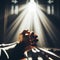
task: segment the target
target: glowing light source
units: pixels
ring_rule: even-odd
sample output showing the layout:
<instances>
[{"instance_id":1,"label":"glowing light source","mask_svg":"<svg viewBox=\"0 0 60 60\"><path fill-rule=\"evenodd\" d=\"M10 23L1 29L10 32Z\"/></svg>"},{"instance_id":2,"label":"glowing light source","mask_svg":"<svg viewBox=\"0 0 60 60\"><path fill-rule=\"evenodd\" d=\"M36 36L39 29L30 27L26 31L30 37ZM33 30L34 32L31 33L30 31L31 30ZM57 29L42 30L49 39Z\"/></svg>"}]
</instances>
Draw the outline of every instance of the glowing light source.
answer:
<instances>
[{"instance_id":1,"label":"glowing light source","mask_svg":"<svg viewBox=\"0 0 60 60\"><path fill-rule=\"evenodd\" d=\"M15 8L15 14L18 14L18 5L16 5Z\"/></svg>"},{"instance_id":2,"label":"glowing light source","mask_svg":"<svg viewBox=\"0 0 60 60\"><path fill-rule=\"evenodd\" d=\"M12 5L11 10L11 14L18 14L18 5L14 6L15 5Z\"/></svg>"},{"instance_id":3,"label":"glowing light source","mask_svg":"<svg viewBox=\"0 0 60 60\"><path fill-rule=\"evenodd\" d=\"M52 16L54 13L54 6L52 4Z\"/></svg>"},{"instance_id":4,"label":"glowing light source","mask_svg":"<svg viewBox=\"0 0 60 60\"><path fill-rule=\"evenodd\" d=\"M15 41L16 40L19 38L17 37L19 33L22 32L22 31L27 29L31 31L34 31L38 35L38 38L39 38L39 42L38 42L41 47L46 46L46 43L45 43L46 38L43 29L42 24L49 35L52 38L55 37L55 34L54 34L53 30L55 30L55 28L51 22L43 12L42 10L44 10L44 8L41 7L41 5L36 4L35 0L30 0L30 2L25 5L24 5L19 8L20 10L19 10L22 13L14 20L14 22L11 24L11 26L8 28L9 33L8 33L8 37L12 36L14 34L13 40ZM47 7L48 10L48 12L50 14L50 6ZM16 14L18 13L18 10L15 10ZM18 7L16 6L16 9L18 9ZM53 41L53 44L55 41ZM40 9L40 8L42 8ZM12 7L13 8L13 7ZM22 12L21 11L22 11ZM17 30L17 31L16 30ZM16 32L15 32L16 31Z\"/></svg>"},{"instance_id":5,"label":"glowing light source","mask_svg":"<svg viewBox=\"0 0 60 60\"><path fill-rule=\"evenodd\" d=\"M47 6L47 13L50 14L51 14L50 6Z\"/></svg>"},{"instance_id":6,"label":"glowing light source","mask_svg":"<svg viewBox=\"0 0 60 60\"><path fill-rule=\"evenodd\" d=\"M34 0L30 0L30 2L34 2Z\"/></svg>"},{"instance_id":7,"label":"glowing light source","mask_svg":"<svg viewBox=\"0 0 60 60\"><path fill-rule=\"evenodd\" d=\"M48 0L49 5L47 6L47 10L48 14L52 14L53 16L54 12L54 7L52 3L55 1L51 0Z\"/></svg>"},{"instance_id":8,"label":"glowing light source","mask_svg":"<svg viewBox=\"0 0 60 60\"><path fill-rule=\"evenodd\" d=\"M50 4L53 3L53 0L48 0L49 5Z\"/></svg>"},{"instance_id":9,"label":"glowing light source","mask_svg":"<svg viewBox=\"0 0 60 60\"><path fill-rule=\"evenodd\" d=\"M30 0L30 2L27 7L29 11L31 11L32 14L36 9L36 2L35 4L34 0Z\"/></svg>"},{"instance_id":10,"label":"glowing light source","mask_svg":"<svg viewBox=\"0 0 60 60\"><path fill-rule=\"evenodd\" d=\"M53 16L54 12L54 6L53 5L51 6L48 5L47 8L47 12L48 14L52 14Z\"/></svg>"},{"instance_id":11,"label":"glowing light source","mask_svg":"<svg viewBox=\"0 0 60 60\"><path fill-rule=\"evenodd\" d=\"M11 14L14 14L14 6L12 4L11 10Z\"/></svg>"},{"instance_id":12,"label":"glowing light source","mask_svg":"<svg viewBox=\"0 0 60 60\"><path fill-rule=\"evenodd\" d=\"M18 1L16 0L12 0L12 2L16 4Z\"/></svg>"}]
</instances>

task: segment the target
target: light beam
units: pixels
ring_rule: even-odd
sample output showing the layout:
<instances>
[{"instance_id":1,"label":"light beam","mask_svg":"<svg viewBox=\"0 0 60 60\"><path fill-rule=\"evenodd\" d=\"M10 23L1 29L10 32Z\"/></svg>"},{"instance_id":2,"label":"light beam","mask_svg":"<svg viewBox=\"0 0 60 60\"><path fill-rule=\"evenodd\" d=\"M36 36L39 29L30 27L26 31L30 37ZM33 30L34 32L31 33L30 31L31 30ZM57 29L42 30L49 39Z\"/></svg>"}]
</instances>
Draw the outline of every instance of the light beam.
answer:
<instances>
[{"instance_id":1,"label":"light beam","mask_svg":"<svg viewBox=\"0 0 60 60\"><path fill-rule=\"evenodd\" d=\"M53 37L56 37L54 33L53 30L55 30L55 28L49 19L47 18L47 16L43 13L43 9L45 11L44 8L41 7L39 4L36 4L35 0L30 0L30 2L26 4L26 5L21 7L21 8L19 8L21 12L22 11L21 14L17 18L11 25L8 30L10 32L8 33L8 38L11 36L15 33L14 37L13 37L14 42L16 40L19 38L17 37L21 31L22 32L24 30L28 29L28 30L33 31L38 35L39 41L38 43L39 43L38 45L40 45L41 47L46 47L46 42L45 41L46 40L46 37L44 33L44 30L43 30L42 23L45 29L49 35L53 39ZM55 44L55 41L52 42ZM40 9L40 7L42 8ZM17 30L17 31L16 30ZM16 31L16 32L15 31Z\"/></svg>"}]
</instances>

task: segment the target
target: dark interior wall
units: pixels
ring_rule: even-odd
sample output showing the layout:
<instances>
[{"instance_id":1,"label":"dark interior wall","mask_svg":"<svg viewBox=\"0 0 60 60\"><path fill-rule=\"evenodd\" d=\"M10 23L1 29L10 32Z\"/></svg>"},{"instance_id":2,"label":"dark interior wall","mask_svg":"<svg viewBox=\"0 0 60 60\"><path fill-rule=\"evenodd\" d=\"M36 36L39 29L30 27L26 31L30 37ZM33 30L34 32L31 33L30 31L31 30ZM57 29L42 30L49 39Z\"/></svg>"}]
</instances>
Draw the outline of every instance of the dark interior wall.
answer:
<instances>
[{"instance_id":1,"label":"dark interior wall","mask_svg":"<svg viewBox=\"0 0 60 60\"><path fill-rule=\"evenodd\" d=\"M1 0L0 3L0 43L3 43L4 41L4 21L5 9L6 5L8 5L11 0Z\"/></svg>"},{"instance_id":2,"label":"dark interior wall","mask_svg":"<svg viewBox=\"0 0 60 60\"><path fill-rule=\"evenodd\" d=\"M55 6L54 5L55 9L55 16L59 17L60 19L60 0L54 0L54 4Z\"/></svg>"},{"instance_id":3,"label":"dark interior wall","mask_svg":"<svg viewBox=\"0 0 60 60\"><path fill-rule=\"evenodd\" d=\"M3 41L4 31L4 14L5 4L2 0L0 3L0 43L4 42Z\"/></svg>"}]
</instances>

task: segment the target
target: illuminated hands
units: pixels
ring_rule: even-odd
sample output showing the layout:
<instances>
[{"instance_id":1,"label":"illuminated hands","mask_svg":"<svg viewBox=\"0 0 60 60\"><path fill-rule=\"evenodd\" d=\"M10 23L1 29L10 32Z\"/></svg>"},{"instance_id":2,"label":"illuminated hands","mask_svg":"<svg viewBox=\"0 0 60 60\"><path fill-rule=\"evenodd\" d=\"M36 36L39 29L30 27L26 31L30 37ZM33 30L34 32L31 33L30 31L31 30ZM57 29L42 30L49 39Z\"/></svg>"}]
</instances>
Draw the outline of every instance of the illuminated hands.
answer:
<instances>
[{"instance_id":1,"label":"illuminated hands","mask_svg":"<svg viewBox=\"0 0 60 60\"><path fill-rule=\"evenodd\" d=\"M27 42L31 45L36 45L36 44L38 40L37 36L38 37L34 32L32 32L28 31L30 30L24 30L20 35L22 35L22 37L20 36L20 40L22 40L22 39L26 42Z\"/></svg>"}]
</instances>

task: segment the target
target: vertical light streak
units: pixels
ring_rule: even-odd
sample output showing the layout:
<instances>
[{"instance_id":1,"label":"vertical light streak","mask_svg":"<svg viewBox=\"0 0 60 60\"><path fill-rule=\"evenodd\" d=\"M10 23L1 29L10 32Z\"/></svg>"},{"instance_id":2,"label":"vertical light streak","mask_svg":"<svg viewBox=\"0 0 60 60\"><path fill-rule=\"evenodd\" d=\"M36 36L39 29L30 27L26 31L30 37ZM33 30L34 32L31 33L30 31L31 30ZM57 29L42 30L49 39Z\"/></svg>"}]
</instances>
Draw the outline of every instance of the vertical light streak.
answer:
<instances>
[{"instance_id":1,"label":"vertical light streak","mask_svg":"<svg viewBox=\"0 0 60 60\"><path fill-rule=\"evenodd\" d=\"M47 13L50 14L51 14L50 7L48 4L47 9Z\"/></svg>"},{"instance_id":2,"label":"vertical light streak","mask_svg":"<svg viewBox=\"0 0 60 60\"><path fill-rule=\"evenodd\" d=\"M52 4L52 16L54 13L54 6Z\"/></svg>"},{"instance_id":3,"label":"vertical light streak","mask_svg":"<svg viewBox=\"0 0 60 60\"><path fill-rule=\"evenodd\" d=\"M55 37L55 35L53 31L55 28L49 19L47 18L47 16L43 13L42 9L44 10L43 8L40 9L39 5L35 3L35 1L34 0L30 0L30 2L28 4L27 3L25 7L24 6L20 9L20 11L23 10L20 15L17 18L12 24L9 28L10 31L8 36L11 36L15 32L16 29L18 30L16 32L13 38L14 41L18 39L18 37L17 37L21 31L22 32L23 30L27 30L27 29L31 31L34 31L38 35L39 42L38 43L41 47L46 47L45 38L46 37L43 30L42 23L48 34L49 34L50 37L53 39L53 37ZM48 10L48 14L50 14L50 6L47 7ZM55 41L53 41L55 43ZM19 27L17 28L17 27ZM23 9L24 9L24 10Z\"/></svg>"},{"instance_id":4,"label":"vertical light streak","mask_svg":"<svg viewBox=\"0 0 60 60\"><path fill-rule=\"evenodd\" d=\"M14 14L14 6L12 4L11 9L11 14Z\"/></svg>"},{"instance_id":5,"label":"vertical light streak","mask_svg":"<svg viewBox=\"0 0 60 60\"><path fill-rule=\"evenodd\" d=\"M15 8L15 14L18 14L18 5L16 5Z\"/></svg>"}]
</instances>

